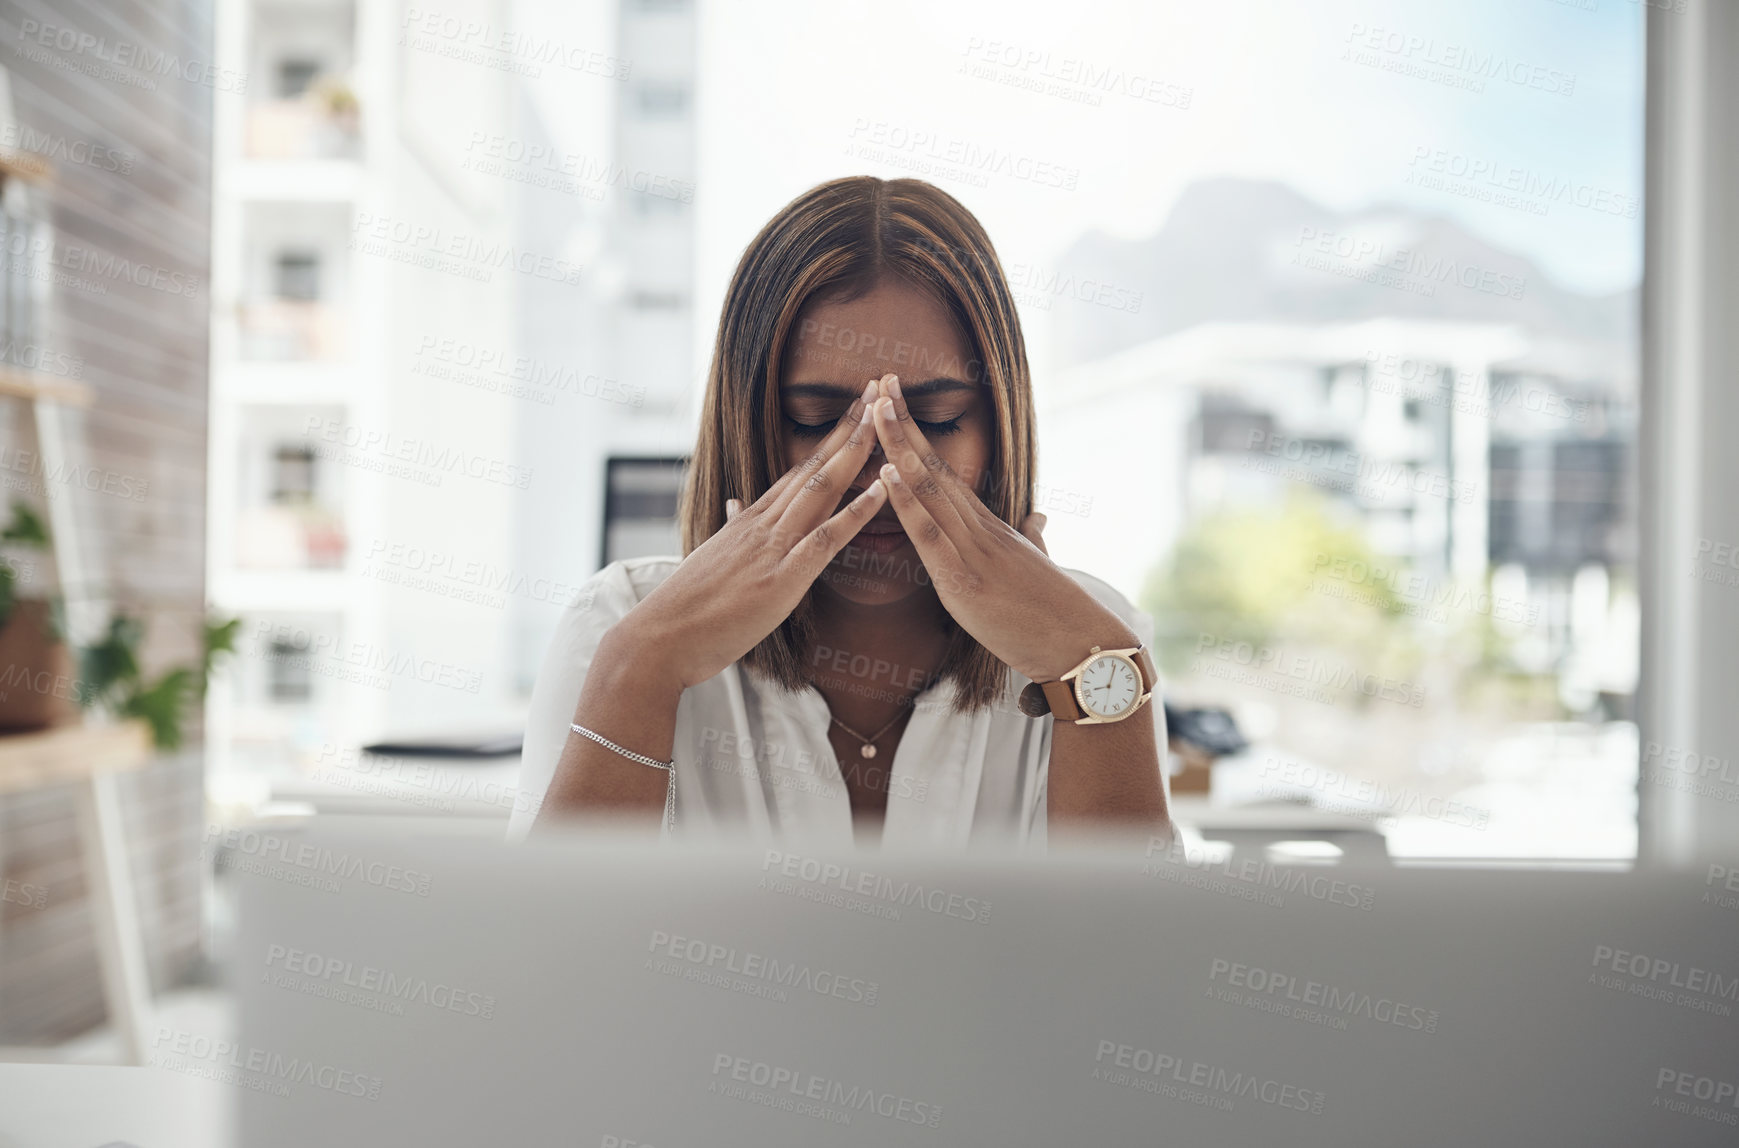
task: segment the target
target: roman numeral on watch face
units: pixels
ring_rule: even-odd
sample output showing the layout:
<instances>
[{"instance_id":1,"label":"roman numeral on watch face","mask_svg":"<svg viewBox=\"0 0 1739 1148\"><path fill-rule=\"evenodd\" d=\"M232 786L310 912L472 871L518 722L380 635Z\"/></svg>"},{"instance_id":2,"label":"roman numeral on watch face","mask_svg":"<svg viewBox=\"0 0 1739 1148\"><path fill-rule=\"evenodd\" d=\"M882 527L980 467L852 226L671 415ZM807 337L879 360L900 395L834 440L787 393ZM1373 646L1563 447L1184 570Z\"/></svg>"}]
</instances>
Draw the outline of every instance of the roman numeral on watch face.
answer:
<instances>
[{"instance_id":1,"label":"roman numeral on watch face","mask_svg":"<svg viewBox=\"0 0 1739 1148\"><path fill-rule=\"evenodd\" d=\"M1086 708L1097 717L1112 717L1127 711L1141 695L1141 680L1128 663L1118 657L1106 656L1093 660L1080 674L1080 692Z\"/></svg>"}]
</instances>

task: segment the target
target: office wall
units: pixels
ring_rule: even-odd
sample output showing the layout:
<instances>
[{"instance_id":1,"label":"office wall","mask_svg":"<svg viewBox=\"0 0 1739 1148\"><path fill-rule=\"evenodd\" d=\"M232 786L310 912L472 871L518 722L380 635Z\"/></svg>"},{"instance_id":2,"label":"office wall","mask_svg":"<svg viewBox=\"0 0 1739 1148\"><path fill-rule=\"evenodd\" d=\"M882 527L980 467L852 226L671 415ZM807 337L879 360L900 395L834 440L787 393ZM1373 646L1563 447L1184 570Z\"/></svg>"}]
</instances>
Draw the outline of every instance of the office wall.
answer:
<instances>
[{"instance_id":1,"label":"office wall","mask_svg":"<svg viewBox=\"0 0 1739 1148\"><path fill-rule=\"evenodd\" d=\"M0 144L14 161L49 172L31 183L55 232L52 247L31 271L44 294L40 339L58 369L82 379L95 393L93 405L67 419L74 469L62 476L32 476L15 455L23 406L0 401L0 448L7 450L3 498L67 500L76 514L78 545L101 612L111 604L142 617L149 628L141 656L147 675L196 658L204 603L211 127L213 99L234 98L245 78L212 72L210 0L144 4L122 0L0 0L0 68L7 80L11 109L0 108ZM52 1042L102 1021L104 1012L70 796L63 788L0 798L0 874L41 893L0 903L0 1044ZM203 821L202 759L195 730L187 749L124 779L121 793L152 978L158 989L186 978L199 950L200 845Z\"/></svg>"}]
</instances>

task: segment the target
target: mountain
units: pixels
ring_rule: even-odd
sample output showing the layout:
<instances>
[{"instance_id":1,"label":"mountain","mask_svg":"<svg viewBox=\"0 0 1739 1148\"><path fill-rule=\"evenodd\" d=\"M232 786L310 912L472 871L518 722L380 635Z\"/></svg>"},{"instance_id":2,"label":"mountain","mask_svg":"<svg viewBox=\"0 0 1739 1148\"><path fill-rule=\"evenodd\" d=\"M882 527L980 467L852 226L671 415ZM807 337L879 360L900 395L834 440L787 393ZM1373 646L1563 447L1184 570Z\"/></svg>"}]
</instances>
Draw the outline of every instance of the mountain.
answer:
<instances>
[{"instance_id":1,"label":"mountain","mask_svg":"<svg viewBox=\"0 0 1739 1148\"><path fill-rule=\"evenodd\" d=\"M1028 292L1069 290L1076 297L1051 309L1064 362L1087 361L1207 321L1344 321L1383 317L1517 323L1536 335L1635 347L1640 293L1634 289L1598 296L1570 292L1554 283L1527 258L1487 244L1447 219L1394 205L1376 205L1350 213L1335 212L1277 182L1222 178L1189 184L1157 234L1132 242L1091 231L1064 253L1050 279L1038 272L1028 283ZM1098 297L1122 302L1124 308L1081 304L1100 283L1115 289Z\"/></svg>"}]
</instances>

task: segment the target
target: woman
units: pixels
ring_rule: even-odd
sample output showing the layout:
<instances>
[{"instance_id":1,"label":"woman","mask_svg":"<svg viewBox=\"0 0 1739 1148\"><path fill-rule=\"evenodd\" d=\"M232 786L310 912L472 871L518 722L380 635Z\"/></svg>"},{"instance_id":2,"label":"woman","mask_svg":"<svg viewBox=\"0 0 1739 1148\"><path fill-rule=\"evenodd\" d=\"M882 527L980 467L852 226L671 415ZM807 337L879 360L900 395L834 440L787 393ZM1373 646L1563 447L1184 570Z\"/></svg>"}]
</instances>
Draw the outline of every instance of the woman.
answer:
<instances>
[{"instance_id":1,"label":"woman","mask_svg":"<svg viewBox=\"0 0 1739 1148\"><path fill-rule=\"evenodd\" d=\"M1031 502L1035 425L1030 377L1015 307L990 241L975 218L952 197L922 180L851 177L819 185L780 210L746 249L726 293L695 451L679 507L684 557L619 560L592 577L563 617L532 696L521 789L545 796L540 810L516 812L511 836L572 814L599 814L687 833L743 834L788 844L1045 842L1050 829L1103 827L1171 834L1158 747L1166 742L1150 657L1151 621L1108 585L1050 561Z\"/></svg>"}]
</instances>

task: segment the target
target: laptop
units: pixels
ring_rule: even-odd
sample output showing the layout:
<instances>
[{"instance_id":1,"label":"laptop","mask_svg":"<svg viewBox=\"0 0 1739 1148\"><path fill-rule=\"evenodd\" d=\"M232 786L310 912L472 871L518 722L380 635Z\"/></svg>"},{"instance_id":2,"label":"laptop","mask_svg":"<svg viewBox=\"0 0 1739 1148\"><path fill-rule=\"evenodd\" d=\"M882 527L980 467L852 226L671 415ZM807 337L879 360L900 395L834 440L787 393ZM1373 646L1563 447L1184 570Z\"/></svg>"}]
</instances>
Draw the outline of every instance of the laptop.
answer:
<instances>
[{"instance_id":1,"label":"laptop","mask_svg":"<svg viewBox=\"0 0 1739 1148\"><path fill-rule=\"evenodd\" d=\"M632 842L595 830L508 846L469 837L287 830L251 843L256 865L242 868L237 946L227 959L239 1005L239 1032L221 1049L211 1035L158 1028L153 1064L234 1084L239 1142L249 1148L355 1145L563 1144L616 1148L926 1144L957 1145L1735 1144L1739 1135L1739 881L1719 865L1661 873L1363 867L1225 859L1141 839L1034 854L810 855L772 849Z\"/></svg>"}]
</instances>

